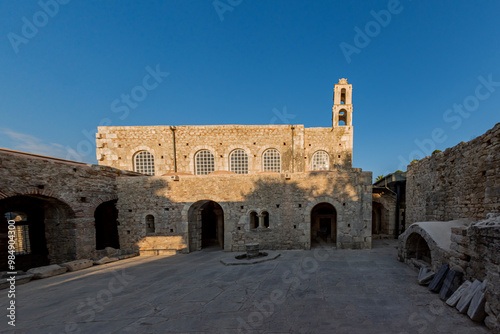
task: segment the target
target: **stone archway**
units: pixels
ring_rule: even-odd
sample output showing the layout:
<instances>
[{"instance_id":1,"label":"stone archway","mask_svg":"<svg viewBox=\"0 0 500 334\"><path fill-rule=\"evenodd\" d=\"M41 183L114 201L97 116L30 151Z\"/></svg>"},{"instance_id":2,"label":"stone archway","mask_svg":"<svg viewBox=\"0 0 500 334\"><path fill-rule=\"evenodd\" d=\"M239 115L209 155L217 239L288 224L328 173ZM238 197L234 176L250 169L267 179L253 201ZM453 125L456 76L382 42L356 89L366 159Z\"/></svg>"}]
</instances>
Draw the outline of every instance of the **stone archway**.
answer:
<instances>
[{"instance_id":1,"label":"stone archway","mask_svg":"<svg viewBox=\"0 0 500 334\"><path fill-rule=\"evenodd\" d=\"M321 243L326 243L336 245L337 239L337 212L335 208L332 204L323 202L315 205L311 211L311 245L315 245Z\"/></svg>"},{"instance_id":2,"label":"stone archway","mask_svg":"<svg viewBox=\"0 0 500 334\"><path fill-rule=\"evenodd\" d=\"M0 263L1 270L7 270L7 257L8 225L9 220L14 220L16 235L16 270L26 270L30 268L73 260L76 255L76 240L72 237L74 230L73 222L74 212L66 203L54 198L37 195L19 195L0 200L0 254L1 258Z\"/></svg>"},{"instance_id":3,"label":"stone archway","mask_svg":"<svg viewBox=\"0 0 500 334\"><path fill-rule=\"evenodd\" d=\"M111 247L116 249L120 248L118 232L118 225L117 221L118 213L116 206L117 200L112 200L100 204L96 209L94 213L95 225L96 246L96 250L101 250L107 247Z\"/></svg>"},{"instance_id":4,"label":"stone archway","mask_svg":"<svg viewBox=\"0 0 500 334\"><path fill-rule=\"evenodd\" d=\"M218 247L224 250L224 212L221 206L216 202L208 200L203 200L193 203L188 212L189 245L190 251L200 250L204 248Z\"/></svg>"},{"instance_id":5,"label":"stone archway","mask_svg":"<svg viewBox=\"0 0 500 334\"><path fill-rule=\"evenodd\" d=\"M410 261L413 257L414 259L421 260L429 264L432 264L432 257L430 248L426 240L418 233L415 232L410 234L406 240L406 259Z\"/></svg>"}]
</instances>

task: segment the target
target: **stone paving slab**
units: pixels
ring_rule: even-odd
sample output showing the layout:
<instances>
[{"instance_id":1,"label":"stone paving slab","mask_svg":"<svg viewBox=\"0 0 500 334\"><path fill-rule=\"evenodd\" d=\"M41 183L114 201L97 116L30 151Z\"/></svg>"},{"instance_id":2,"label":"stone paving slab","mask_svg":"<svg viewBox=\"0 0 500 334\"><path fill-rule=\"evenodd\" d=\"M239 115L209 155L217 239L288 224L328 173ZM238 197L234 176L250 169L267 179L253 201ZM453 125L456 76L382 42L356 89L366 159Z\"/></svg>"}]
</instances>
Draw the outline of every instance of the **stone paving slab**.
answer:
<instances>
[{"instance_id":1,"label":"stone paving slab","mask_svg":"<svg viewBox=\"0 0 500 334\"><path fill-rule=\"evenodd\" d=\"M377 333L489 333L485 326L473 322L466 316L447 306L424 286L418 285L417 272L396 260L396 243L392 240L375 240L373 250L280 251L281 256L275 260L248 266L223 266L219 260L228 254L211 250L173 256L137 257L31 282L17 287L15 333L190 333ZM14 332L5 322L0 328L0 333ZM8 300L2 296L0 307L5 310Z\"/></svg>"}]
</instances>

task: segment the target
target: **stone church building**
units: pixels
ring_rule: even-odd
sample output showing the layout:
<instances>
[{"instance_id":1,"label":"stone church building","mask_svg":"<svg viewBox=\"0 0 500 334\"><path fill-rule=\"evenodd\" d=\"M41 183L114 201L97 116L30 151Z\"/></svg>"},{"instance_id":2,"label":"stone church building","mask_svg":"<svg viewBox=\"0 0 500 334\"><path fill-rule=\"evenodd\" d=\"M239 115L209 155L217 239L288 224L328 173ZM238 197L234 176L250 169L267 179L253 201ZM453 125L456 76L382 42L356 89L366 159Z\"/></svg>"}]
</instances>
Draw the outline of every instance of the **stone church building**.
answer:
<instances>
[{"instance_id":1,"label":"stone church building","mask_svg":"<svg viewBox=\"0 0 500 334\"><path fill-rule=\"evenodd\" d=\"M243 251L246 243L259 242L261 249L310 249L317 242L340 248L370 248L372 237L372 173L352 167L353 134L352 117L352 87L344 78L334 88L332 127L306 128L302 125L259 125L100 127L96 136L98 165L93 165L0 148L0 268L7 268L7 247L9 228L15 228L17 237L15 247L17 269L24 269L54 263L102 256L106 247L120 248L123 252L138 251L142 254L167 254L196 251L209 246L227 251Z\"/></svg>"},{"instance_id":2,"label":"stone church building","mask_svg":"<svg viewBox=\"0 0 500 334\"><path fill-rule=\"evenodd\" d=\"M352 115L352 85L342 78L334 88L332 127L306 128L302 125L269 125L151 126L99 127L96 140L98 164L149 175L142 177L121 177L117 179L118 197L118 238L122 247L139 249L143 253L159 253L171 251L193 251L210 246L217 246L228 251L242 251L245 243L259 242L264 249L308 249L318 240L343 248L371 248L371 212L372 200L371 173L352 167L353 136Z\"/></svg>"}]
</instances>

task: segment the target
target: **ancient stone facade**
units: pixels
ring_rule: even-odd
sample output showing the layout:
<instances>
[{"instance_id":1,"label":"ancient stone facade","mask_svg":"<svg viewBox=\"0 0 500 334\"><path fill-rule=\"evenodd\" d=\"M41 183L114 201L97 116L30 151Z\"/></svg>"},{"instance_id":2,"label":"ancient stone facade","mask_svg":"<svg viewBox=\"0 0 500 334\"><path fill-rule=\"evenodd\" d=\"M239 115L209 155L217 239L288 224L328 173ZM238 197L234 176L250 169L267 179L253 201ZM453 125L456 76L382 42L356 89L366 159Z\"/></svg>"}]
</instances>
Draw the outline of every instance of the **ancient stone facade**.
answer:
<instances>
[{"instance_id":1,"label":"ancient stone facade","mask_svg":"<svg viewBox=\"0 0 500 334\"><path fill-rule=\"evenodd\" d=\"M100 127L97 136L97 150L100 166L86 164L8 150L0 150L0 212L3 222L0 232L2 253L6 251L9 220L17 233L16 253L20 269L106 255L109 247L146 254L166 254L199 250L206 247L217 246L226 251L243 251L246 243L258 242L266 249L309 249L315 242L343 248L371 248L371 173L352 167L352 86L343 78L334 89L333 128L306 128L302 125L243 126L239 125L216 126L146 127Z\"/></svg>"},{"instance_id":2,"label":"ancient stone facade","mask_svg":"<svg viewBox=\"0 0 500 334\"><path fill-rule=\"evenodd\" d=\"M199 152L208 151L213 155L213 171L231 171L231 155L238 150L243 150L248 164L248 174L266 171L264 167L264 153L270 150L276 150L281 159L277 172L300 172L313 170L313 155L318 152L325 152L329 155L327 169L332 169L338 166L352 167L352 127L342 126L335 128L306 128L302 125L268 125L264 126L234 125L214 125L212 126L175 126L177 127L161 126L99 127L97 137L97 158L100 164L126 170L138 170L135 160L140 152L146 151L152 155L154 163L154 175L160 175L177 172L196 174L195 157Z\"/></svg>"},{"instance_id":3,"label":"ancient stone facade","mask_svg":"<svg viewBox=\"0 0 500 334\"><path fill-rule=\"evenodd\" d=\"M407 177L407 203L406 216L408 224L420 221L445 221L462 218L470 218L476 220L484 219L487 213L500 213L500 123L482 135L468 142L463 142L440 153L434 154L408 166Z\"/></svg>"},{"instance_id":4,"label":"ancient stone facade","mask_svg":"<svg viewBox=\"0 0 500 334\"><path fill-rule=\"evenodd\" d=\"M334 104L332 110L333 127L317 128L306 128L302 125L265 125L257 126L235 125L189 126L99 127L97 137L97 158L100 164L144 173L151 176L142 178L121 178L118 182L118 201L120 241L127 247L154 254L198 250L212 242L229 251L243 251L245 243L258 242L266 249L308 249L317 236L324 241L342 248L371 248L371 174L352 167L353 128L352 123L352 85L342 78L334 88Z\"/></svg>"},{"instance_id":5,"label":"ancient stone facade","mask_svg":"<svg viewBox=\"0 0 500 334\"><path fill-rule=\"evenodd\" d=\"M144 155L148 158L147 163L153 166L148 168L146 174L159 176L174 172L180 172L192 174L205 174L208 170L196 163L208 158L212 166L208 171L232 171L243 174L252 174L268 171L289 173L352 167L353 132L352 121L352 86L343 78L335 87L333 113L334 127L306 128L302 125L221 125L199 126L147 126L99 127L97 135L97 158L99 164L126 170L144 172ZM243 169L241 163L247 165Z\"/></svg>"},{"instance_id":6,"label":"ancient stone facade","mask_svg":"<svg viewBox=\"0 0 500 334\"><path fill-rule=\"evenodd\" d=\"M325 243L330 243L340 248L371 248L371 173L359 169L343 170L336 171L284 174L277 173L250 175L225 174L201 176L182 175L177 178L167 177L120 177L118 181L118 192L119 230L121 246L144 252L167 253L173 250L182 251L193 251L202 248L203 241L202 224L210 224L210 219L203 217L204 205L215 202L217 219L214 219L214 230L221 234L217 243L226 251L244 251L246 243L259 242L263 249L308 249L318 236L323 236ZM263 221L265 212L268 216L268 226L263 227L252 223L253 214ZM318 211L317 219L315 208L323 203L332 208L331 214ZM153 217L154 228L148 232L147 216ZM321 232L322 218L330 225Z\"/></svg>"},{"instance_id":7,"label":"ancient stone facade","mask_svg":"<svg viewBox=\"0 0 500 334\"><path fill-rule=\"evenodd\" d=\"M96 249L96 232L95 221L100 219L99 215L96 216L96 210L109 204L112 208L117 198L116 179L118 175L128 174L132 175L137 173L120 171L109 167L86 164L8 150L0 148L0 216L2 220L0 227L0 267L5 270L7 257L7 220L17 218L19 241L25 245L19 245L21 253L17 257L17 270L48 264L60 263L78 258L97 257L99 253Z\"/></svg>"}]
</instances>

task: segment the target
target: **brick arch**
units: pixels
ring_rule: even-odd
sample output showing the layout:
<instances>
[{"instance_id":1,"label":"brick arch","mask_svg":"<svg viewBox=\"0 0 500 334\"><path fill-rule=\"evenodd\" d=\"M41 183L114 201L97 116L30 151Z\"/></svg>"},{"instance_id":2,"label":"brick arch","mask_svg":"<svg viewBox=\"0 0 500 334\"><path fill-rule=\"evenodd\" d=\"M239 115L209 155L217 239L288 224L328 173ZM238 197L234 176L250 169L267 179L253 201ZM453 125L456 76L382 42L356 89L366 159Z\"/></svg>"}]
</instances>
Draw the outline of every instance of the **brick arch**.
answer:
<instances>
[{"instance_id":1,"label":"brick arch","mask_svg":"<svg viewBox=\"0 0 500 334\"><path fill-rule=\"evenodd\" d=\"M304 210L304 222L310 225L311 221L311 214L313 209L317 204L324 203L329 203L335 208L337 216L337 224L343 221L342 211L340 209L343 205L338 201L330 197L326 196L321 196L308 203L308 204Z\"/></svg>"},{"instance_id":2,"label":"brick arch","mask_svg":"<svg viewBox=\"0 0 500 334\"><path fill-rule=\"evenodd\" d=\"M48 199L54 199L61 202L72 210L73 215L75 215L74 202L69 202L56 194L55 192L47 189L40 189L36 187L20 187L15 191L11 189L4 191L0 191L0 200L10 198L16 196L29 196L42 197Z\"/></svg>"},{"instance_id":3,"label":"brick arch","mask_svg":"<svg viewBox=\"0 0 500 334\"><path fill-rule=\"evenodd\" d=\"M139 145L129 149L128 152L127 159L133 159L136 154L141 151L148 151L156 157L156 153L155 149L151 148L148 146L143 145Z\"/></svg>"},{"instance_id":4,"label":"brick arch","mask_svg":"<svg viewBox=\"0 0 500 334\"><path fill-rule=\"evenodd\" d=\"M105 202L116 200L118 200L118 196L115 194L111 195L101 195L97 197L93 197L90 201L91 210L90 211L92 214L96 210L98 206Z\"/></svg>"},{"instance_id":5,"label":"brick arch","mask_svg":"<svg viewBox=\"0 0 500 334\"><path fill-rule=\"evenodd\" d=\"M412 258L410 257L411 253L409 242L413 238L417 235L421 237L426 242L430 252L432 263L434 269L438 268L441 265L436 263L436 259L440 258L439 250L440 250L436 242L428 232L417 223L412 225L399 237L399 259L406 263L410 263Z\"/></svg>"},{"instance_id":6,"label":"brick arch","mask_svg":"<svg viewBox=\"0 0 500 334\"><path fill-rule=\"evenodd\" d=\"M200 194L196 200L192 202L185 203L181 211L181 218L183 223L184 221L187 226L187 224L189 219L188 215L191 207L198 202L203 201L211 201L216 203L220 205L222 209L226 214L230 212L229 206L225 202L221 202L214 199L211 199L210 196L206 195ZM250 210L249 209L248 214L252 211L256 211L254 210Z\"/></svg>"}]
</instances>

